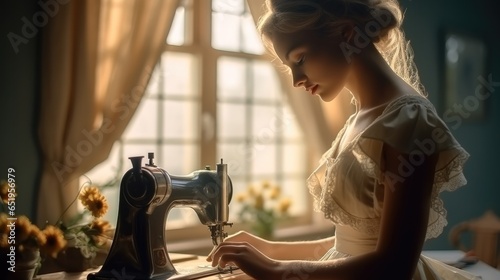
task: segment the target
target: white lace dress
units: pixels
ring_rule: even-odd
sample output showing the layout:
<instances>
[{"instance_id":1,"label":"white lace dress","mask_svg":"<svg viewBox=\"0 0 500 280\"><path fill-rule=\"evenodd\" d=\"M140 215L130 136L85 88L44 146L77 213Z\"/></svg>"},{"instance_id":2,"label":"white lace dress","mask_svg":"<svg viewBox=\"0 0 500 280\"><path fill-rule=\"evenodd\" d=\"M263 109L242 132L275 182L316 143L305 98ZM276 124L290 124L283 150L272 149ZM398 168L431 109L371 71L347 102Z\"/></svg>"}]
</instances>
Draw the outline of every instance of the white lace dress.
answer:
<instances>
[{"instance_id":1,"label":"white lace dress","mask_svg":"<svg viewBox=\"0 0 500 280\"><path fill-rule=\"evenodd\" d=\"M336 226L336 244L323 256L322 260L350 257L374 251L377 243L382 213L384 188L382 184L380 167L383 144L388 144L402 152L413 156L414 162L407 162L407 168L411 169L412 164L418 164L419 155L438 153L439 157L435 172L431 208L426 239L438 237L447 223L445 209L439 195L443 191L453 191L467 183L462 171L462 167L469 155L457 142L445 124L438 116L433 105L425 97L408 95L396 99L386 105L370 125L344 146L343 150L339 151L339 143L353 117L349 119L344 127L338 134L330 149L323 155L320 165L308 179L308 187L314 198L315 210L323 212L326 218L331 220ZM465 272L421 255L413 280L434 279L479 279Z\"/></svg>"}]
</instances>

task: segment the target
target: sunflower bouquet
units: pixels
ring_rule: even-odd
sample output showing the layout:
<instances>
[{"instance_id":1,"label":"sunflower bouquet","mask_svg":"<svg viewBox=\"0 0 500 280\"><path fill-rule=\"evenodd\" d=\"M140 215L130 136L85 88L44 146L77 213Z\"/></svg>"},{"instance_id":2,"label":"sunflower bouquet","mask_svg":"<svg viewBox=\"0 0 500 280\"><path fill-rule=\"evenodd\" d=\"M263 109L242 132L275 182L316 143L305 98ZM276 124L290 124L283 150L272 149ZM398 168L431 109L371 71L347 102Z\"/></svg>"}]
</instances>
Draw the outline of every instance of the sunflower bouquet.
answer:
<instances>
[{"instance_id":1,"label":"sunflower bouquet","mask_svg":"<svg viewBox=\"0 0 500 280\"><path fill-rule=\"evenodd\" d=\"M101 192L99 188L95 185L90 185L82 188L79 193L77 198L84 208L83 212L73 219L75 221L68 224L60 221L57 226L63 231L65 239L66 239L71 247L78 248L84 258L94 258L96 255L98 250L104 246L108 241L110 239L107 234L111 227L110 223L102 218L107 212L108 206L106 198Z\"/></svg>"},{"instance_id":2,"label":"sunflower bouquet","mask_svg":"<svg viewBox=\"0 0 500 280\"><path fill-rule=\"evenodd\" d=\"M65 247L66 243L62 231L58 228L52 225L48 225L42 230L37 226L31 223L28 217L24 215L18 216L13 218L4 213L0 213L0 250L10 250L12 244L15 244L16 249L21 253L28 250L35 250L39 249L42 254L54 257ZM15 219L15 241L10 239L11 223L12 219Z\"/></svg>"},{"instance_id":3,"label":"sunflower bouquet","mask_svg":"<svg viewBox=\"0 0 500 280\"><path fill-rule=\"evenodd\" d=\"M55 258L63 250L66 245L66 241L62 230L54 225L47 225L42 229L32 223L28 217L24 215L15 216L8 214L9 199L16 194L9 191L9 185L7 181L0 181L0 248L2 265L8 265L12 258L7 256L13 256L15 260L13 263L29 262L34 264L38 269L41 265L42 257L49 256ZM15 265L11 265L2 273L8 270L15 272ZM5 256L8 260L4 260Z\"/></svg>"},{"instance_id":4,"label":"sunflower bouquet","mask_svg":"<svg viewBox=\"0 0 500 280\"><path fill-rule=\"evenodd\" d=\"M264 238L271 238L274 233L276 225L279 220L284 218L288 215L288 211L291 205L291 200L288 198L283 196L281 187L278 185L273 185L268 181L264 181L257 185L253 184L248 185L245 191L237 194L236 200L241 204L241 208L238 214L241 222L246 223L250 223L252 226L251 230L256 234Z\"/></svg>"}]
</instances>

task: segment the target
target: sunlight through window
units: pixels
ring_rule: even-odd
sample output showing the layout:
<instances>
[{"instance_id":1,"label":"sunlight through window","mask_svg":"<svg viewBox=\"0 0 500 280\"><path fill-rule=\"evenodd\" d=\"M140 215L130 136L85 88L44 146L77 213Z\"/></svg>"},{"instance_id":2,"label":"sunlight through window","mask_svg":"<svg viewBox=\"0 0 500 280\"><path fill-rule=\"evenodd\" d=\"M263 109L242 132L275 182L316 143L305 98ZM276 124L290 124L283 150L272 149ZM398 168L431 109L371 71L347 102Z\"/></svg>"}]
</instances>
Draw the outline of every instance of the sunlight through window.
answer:
<instances>
[{"instance_id":1,"label":"sunlight through window","mask_svg":"<svg viewBox=\"0 0 500 280\"><path fill-rule=\"evenodd\" d=\"M114 175L122 176L130 167L127 157L140 155L147 156L147 152L154 152L156 164L171 174L184 175L208 165L214 166L222 158L228 163L229 173L233 182L233 196L251 184L267 180L282 186L284 193L292 199L291 213L296 216L307 215L308 204L306 187L307 157L303 134L297 123L296 118L288 105L276 70L264 55L264 49L255 28L255 24L245 1L239 0L190 1L183 0L178 8L166 41L165 50L151 76L145 95L121 139L116 142L108 159L86 175L95 183L103 183ZM200 225L198 218L192 209L176 209L168 217L168 229L185 228ZM105 191L111 206L118 205L118 185L116 188ZM107 219L116 221L117 209L110 209ZM230 212L238 211L238 203L233 199ZM210 22L202 21L209 18ZM231 218L236 219L235 213Z\"/></svg>"}]
</instances>

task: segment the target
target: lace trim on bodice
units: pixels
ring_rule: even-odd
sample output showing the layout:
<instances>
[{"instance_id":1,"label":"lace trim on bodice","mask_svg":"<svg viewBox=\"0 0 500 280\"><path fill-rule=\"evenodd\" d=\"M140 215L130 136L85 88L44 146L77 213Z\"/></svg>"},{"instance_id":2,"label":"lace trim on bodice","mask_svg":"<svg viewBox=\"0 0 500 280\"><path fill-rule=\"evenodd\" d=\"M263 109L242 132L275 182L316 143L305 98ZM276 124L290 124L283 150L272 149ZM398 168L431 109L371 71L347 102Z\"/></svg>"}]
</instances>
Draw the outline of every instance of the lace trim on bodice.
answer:
<instances>
[{"instance_id":1,"label":"lace trim on bodice","mask_svg":"<svg viewBox=\"0 0 500 280\"><path fill-rule=\"evenodd\" d=\"M381 181L381 173L380 168L374 160L364 153L358 143L363 131L347 143L346 147L341 151L338 150L340 140L345 132L348 122L339 132L330 149L323 155L320 167L326 166L325 176L322 183L318 178L317 173L319 168L308 178L307 183L308 188L314 200L314 207L315 211L320 211L324 213L325 218L331 220L334 224L348 225L359 231L362 231L368 234L378 234L380 227L380 217L368 218L357 217L344 210L335 200L333 194L335 190L337 174L338 174L338 165L344 153L351 152L354 154L362 169L367 176L374 178L379 182ZM443 190L452 191L466 184L466 180L462 172L462 167L468 157L467 151L460 147L454 147L458 151L456 156L443 168L436 170L431 200L431 211L426 235L426 239L438 237L442 232L443 228L447 225L446 214L446 210L439 195ZM404 96L387 105L383 112L374 122L384 115L386 111L412 103L411 99L422 97L408 96ZM417 102L434 112L435 110L430 102L426 98L424 102Z\"/></svg>"},{"instance_id":2,"label":"lace trim on bodice","mask_svg":"<svg viewBox=\"0 0 500 280\"><path fill-rule=\"evenodd\" d=\"M314 201L314 210L318 212L323 212L325 218L332 221L335 224L344 225L348 225L355 229L355 230L362 231L368 234L373 235L378 233L380 220L377 218L363 218L354 216L341 207L334 199L333 194L336 184L335 180L338 176L331 176L331 174L337 174L338 163L345 152L351 149L351 147L356 141L359 136L349 142L343 150L339 152L338 147L339 143L347 127L349 119L344 126L339 132L330 149L323 155L321 160L322 164L317 170L324 165L326 169L324 176L323 185L319 180L316 171L307 179L307 184L309 191L313 197ZM333 155L338 152L337 156Z\"/></svg>"},{"instance_id":3,"label":"lace trim on bodice","mask_svg":"<svg viewBox=\"0 0 500 280\"><path fill-rule=\"evenodd\" d=\"M314 200L314 210L323 212L325 218L332 221L335 224L344 225L348 225L356 230L364 232L371 235L378 233L380 220L377 218L363 218L357 217L344 210L335 200L333 197L335 182L335 177L327 175L325 185L325 187L323 187L316 174L312 174L307 181L308 188ZM333 166L333 159L327 159L327 166Z\"/></svg>"}]
</instances>

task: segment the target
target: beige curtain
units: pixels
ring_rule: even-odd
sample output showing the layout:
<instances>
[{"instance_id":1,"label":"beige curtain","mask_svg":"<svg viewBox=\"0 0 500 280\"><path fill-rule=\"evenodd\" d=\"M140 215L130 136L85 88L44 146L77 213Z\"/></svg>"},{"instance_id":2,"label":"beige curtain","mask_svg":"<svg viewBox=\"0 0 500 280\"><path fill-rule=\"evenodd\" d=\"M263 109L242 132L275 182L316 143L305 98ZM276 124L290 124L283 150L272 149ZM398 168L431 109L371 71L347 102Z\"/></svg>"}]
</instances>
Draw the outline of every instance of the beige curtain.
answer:
<instances>
[{"instance_id":1,"label":"beige curtain","mask_svg":"<svg viewBox=\"0 0 500 280\"><path fill-rule=\"evenodd\" d=\"M342 127L348 117L353 111L353 106L350 104L351 98L350 94L346 91L341 94L334 101L326 103L321 101L319 98L312 97L302 88L294 88L291 77L279 70L276 70L279 74L285 94L287 95L288 101L298 120L299 124L305 133L307 140L308 149L312 151L311 162L311 167L315 167L320 157L330 146L335 136ZM265 0L246 0L254 20L256 24L265 11Z\"/></svg>"},{"instance_id":2,"label":"beige curtain","mask_svg":"<svg viewBox=\"0 0 500 280\"><path fill-rule=\"evenodd\" d=\"M38 132L42 157L42 171L38 192L37 223L41 225L46 222L55 223L63 211L75 199L79 186L79 177L93 167L107 158L114 142L120 137L139 104L152 71L160 56L178 4L178 0L91 0L73 0L60 5L43 30L41 72L41 88L39 128Z\"/></svg>"}]
</instances>

